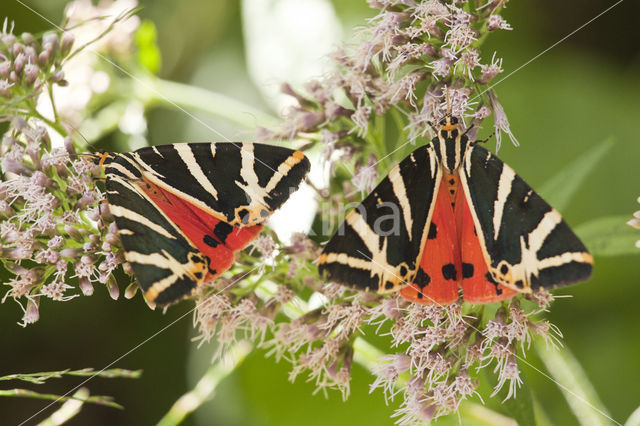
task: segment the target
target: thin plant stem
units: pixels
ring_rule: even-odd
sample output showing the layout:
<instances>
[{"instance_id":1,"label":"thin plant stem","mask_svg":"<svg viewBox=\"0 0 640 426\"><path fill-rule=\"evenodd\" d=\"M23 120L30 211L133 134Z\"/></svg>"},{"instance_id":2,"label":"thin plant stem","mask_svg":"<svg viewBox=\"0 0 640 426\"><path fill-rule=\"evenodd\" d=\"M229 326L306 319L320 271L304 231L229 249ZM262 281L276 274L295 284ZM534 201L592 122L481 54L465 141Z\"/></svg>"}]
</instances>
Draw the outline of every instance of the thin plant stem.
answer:
<instances>
[{"instance_id":1,"label":"thin plant stem","mask_svg":"<svg viewBox=\"0 0 640 426\"><path fill-rule=\"evenodd\" d=\"M194 388L180 397L158 423L158 426L172 426L180 424L188 415L194 411L204 403L212 398L219 383L234 371L236 367L240 365L252 349L252 345L245 341L241 341L232 347L230 351L226 354L229 356L213 364L200 379Z\"/></svg>"}]
</instances>

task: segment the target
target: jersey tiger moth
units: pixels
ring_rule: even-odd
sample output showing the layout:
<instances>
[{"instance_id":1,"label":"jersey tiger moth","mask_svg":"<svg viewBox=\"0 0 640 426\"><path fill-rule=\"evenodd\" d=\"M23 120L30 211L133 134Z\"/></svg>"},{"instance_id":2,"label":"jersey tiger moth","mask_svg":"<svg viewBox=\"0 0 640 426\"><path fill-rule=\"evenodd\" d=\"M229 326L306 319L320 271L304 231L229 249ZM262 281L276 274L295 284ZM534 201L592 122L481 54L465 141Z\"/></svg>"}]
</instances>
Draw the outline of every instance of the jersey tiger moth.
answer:
<instances>
[{"instance_id":1,"label":"jersey tiger moth","mask_svg":"<svg viewBox=\"0 0 640 426\"><path fill-rule=\"evenodd\" d=\"M551 207L521 178L497 157L459 131L457 118L447 114L441 121L431 144L419 147L392 169L365 200L348 215L338 231L326 245L318 261L319 269L329 280L353 287L384 293L399 291L405 299L422 304L447 304L457 301L461 289L465 301L475 304L497 302L520 292L528 293L540 288L549 289L586 280L591 276L593 259L585 247L556 210ZM391 229L381 229L385 218L393 217L395 226Z\"/></svg>"},{"instance_id":2,"label":"jersey tiger moth","mask_svg":"<svg viewBox=\"0 0 640 426\"><path fill-rule=\"evenodd\" d=\"M160 306L171 304L191 295L197 287L217 277L233 265L234 252L242 249L257 236L267 218L285 202L306 176L311 165L302 152L263 144L233 143L182 143L148 147L127 153L101 153L94 160L105 167L106 193L110 213L114 216L126 260L130 265L147 301Z\"/></svg>"}]
</instances>

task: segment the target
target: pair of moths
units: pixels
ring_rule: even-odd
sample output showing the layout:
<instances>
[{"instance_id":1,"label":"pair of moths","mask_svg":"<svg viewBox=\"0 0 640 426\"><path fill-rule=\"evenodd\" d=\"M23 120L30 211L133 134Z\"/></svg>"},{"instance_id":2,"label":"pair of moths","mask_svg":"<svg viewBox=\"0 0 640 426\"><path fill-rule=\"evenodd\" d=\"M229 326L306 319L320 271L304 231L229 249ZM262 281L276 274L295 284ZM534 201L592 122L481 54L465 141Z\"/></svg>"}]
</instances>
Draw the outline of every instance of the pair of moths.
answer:
<instances>
[{"instance_id":1,"label":"pair of moths","mask_svg":"<svg viewBox=\"0 0 640 426\"><path fill-rule=\"evenodd\" d=\"M404 298L421 304L448 304L458 300L460 289L465 300L472 303L490 303L506 299L517 293L566 285L589 279L594 259L558 213L506 164L459 131L457 119L449 114L442 119L432 144L419 147L392 169L361 205L352 211L326 246L318 261L319 268L329 279L347 285L380 293L399 291ZM190 295L200 285L217 277L232 265L235 252L245 247L262 229L262 223L282 204L305 177L310 167L308 159L300 152L280 147L249 143L184 143L144 148L131 153L99 155L98 162L105 166L107 198L118 227L126 259L131 265L147 300L159 305L167 305ZM382 217L393 217L391 229L383 229Z\"/></svg>"}]
</instances>

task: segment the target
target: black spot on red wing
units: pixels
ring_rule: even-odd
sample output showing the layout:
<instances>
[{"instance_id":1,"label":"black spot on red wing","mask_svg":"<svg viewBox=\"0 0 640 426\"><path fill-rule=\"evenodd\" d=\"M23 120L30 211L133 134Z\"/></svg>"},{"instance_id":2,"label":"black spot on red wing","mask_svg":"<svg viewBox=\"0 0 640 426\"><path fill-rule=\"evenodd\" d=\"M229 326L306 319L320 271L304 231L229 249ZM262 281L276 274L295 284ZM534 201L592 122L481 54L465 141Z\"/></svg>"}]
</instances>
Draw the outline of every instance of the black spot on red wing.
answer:
<instances>
[{"instance_id":1,"label":"black spot on red wing","mask_svg":"<svg viewBox=\"0 0 640 426\"><path fill-rule=\"evenodd\" d=\"M241 219L242 223L246 225L247 224L249 223L250 216L250 212L246 209L244 209L239 212L239 216Z\"/></svg>"},{"instance_id":2,"label":"black spot on red wing","mask_svg":"<svg viewBox=\"0 0 640 426\"><path fill-rule=\"evenodd\" d=\"M478 236L477 235L477 232L475 227L475 225L473 229L474 235Z\"/></svg>"},{"instance_id":3,"label":"black spot on red wing","mask_svg":"<svg viewBox=\"0 0 640 426\"><path fill-rule=\"evenodd\" d=\"M389 290L394 288L394 283L390 281L387 281L385 284L385 289Z\"/></svg>"},{"instance_id":4,"label":"black spot on red wing","mask_svg":"<svg viewBox=\"0 0 640 426\"><path fill-rule=\"evenodd\" d=\"M463 261L462 266L463 279L464 278L469 278L473 277L474 273L474 265L469 263L464 263Z\"/></svg>"},{"instance_id":5,"label":"black spot on red wing","mask_svg":"<svg viewBox=\"0 0 640 426\"><path fill-rule=\"evenodd\" d=\"M203 276L204 275L200 272L196 272L195 274L194 272L194 277L198 279L201 279Z\"/></svg>"},{"instance_id":6,"label":"black spot on red wing","mask_svg":"<svg viewBox=\"0 0 640 426\"><path fill-rule=\"evenodd\" d=\"M437 227L435 223L431 222L428 234L428 239L435 239L437 236Z\"/></svg>"},{"instance_id":7,"label":"black spot on red wing","mask_svg":"<svg viewBox=\"0 0 640 426\"><path fill-rule=\"evenodd\" d=\"M219 241L218 241L209 235L205 235L203 239L203 242L211 247L215 248L216 247L220 244Z\"/></svg>"},{"instance_id":8,"label":"black spot on red wing","mask_svg":"<svg viewBox=\"0 0 640 426\"><path fill-rule=\"evenodd\" d=\"M449 181L450 186L451 185L454 185L455 183L455 181L452 177Z\"/></svg>"},{"instance_id":9,"label":"black spot on red wing","mask_svg":"<svg viewBox=\"0 0 640 426\"><path fill-rule=\"evenodd\" d=\"M219 222L214 228L213 233L220 241L224 243L233 230L233 226L225 222Z\"/></svg>"},{"instance_id":10,"label":"black spot on red wing","mask_svg":"<svg viewBox=\"0 0 640 426\"><path fill-rule=\"evenodd\" d=\"M455 190L454 189L450 189L449 191L451 194L455 194Z\"/></svg>"},{"instance_id":11,"label":"black spot on red wing","mask_svg":"<svg viewBox=\"0 0 640 426\"><path fill-rule=\"evenodd\" d=\"M457 278L457 275L455 265L451 263L447 264L442 267L442 272L444 279L449 280L453 280L454 282Z\"/></svg>"},{"instance_id":12,"label":"black spot on red wing","mask_svg":"<svg viewBox=\"0 0 640 426\"><path fill-rule=\"evenodd\" d=\"M502 274L506 274L507 273L509 269L508 266L503 264L500 270Z\"/></svg>"},{"instance_id":13,"label":"black spot on red wing","mask_svg":"<svg viewBox=\"0 0 640 426\"><path fill-rule=\"evenodd\" d=\"M428 286L431 280L430 276L421 268L418 268L418 269L414 282L417 285L421 288Z\"/></svg>"},{"instance_id":14,"label":"black spot on red wing","mask_svg":"<svg viewBox=\"0 0 640 426\"><path fill-rule=\"evenodd\" d=\"M515 282L514 285L519 288L523 288L523 284L522 280L519 280Z\"/></svg>"},{"instance_id":15,"label":"black spot on red wing","mask_svg":"<svg viewBox=\"0 0 640 426\"><path fill-rule=\"evenodd\" d=\"M489 272L488 271L485 275L486 280L495 286L496 293L497 295L501 295L502 293L502 289L498 287L498 283L497 283Z\"/></svg>"},{"instance_id":16,"label":"black spot on red wing","mask_svg":"<svg viewBox=\"0 0 640 426\"><path fill-rule=\"evenodd\" d=\"M417 297L418 299L422 299L424 296L425 295L421 292L423 291L417 290Z\"/></svg>"}]
</instances>

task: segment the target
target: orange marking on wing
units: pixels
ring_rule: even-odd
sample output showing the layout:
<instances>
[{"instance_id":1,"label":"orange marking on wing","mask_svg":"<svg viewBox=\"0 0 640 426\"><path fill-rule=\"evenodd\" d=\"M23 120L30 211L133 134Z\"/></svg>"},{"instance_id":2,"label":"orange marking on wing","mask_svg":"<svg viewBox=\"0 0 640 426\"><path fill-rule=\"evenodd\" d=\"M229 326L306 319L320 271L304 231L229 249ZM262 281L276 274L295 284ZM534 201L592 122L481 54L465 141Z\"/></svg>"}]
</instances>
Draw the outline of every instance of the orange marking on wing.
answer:
<instances>
[{"instance_id":1,"label":"orange marking on wing","mask_svg":"<svg viewBox=\"0 0 640 426\"><path fill-rule=\"evenodd\" d=\"M234 226L232 230L223 241L213 232L220 220L205 212L196 206L149 182L143 182L138 185L168 218L176 225L201 253L209 258L209 269L203 281L209 281L220 275L231 267L234 261L234 252L240 250L245 247L259 234L263 227L259 225L240 228Z\"/></svg>"},{"instance_id":2,"label":"orange marking on wing","mask_svg":"<svg viewBox=\"0 0 640 426\"><path fill-rule=\"evenodd\" d=\"M489 270L482 252L480 241L474 229L474 223L462 186L458 191L456 202L456 219L460 233L460 245L462 264L461 284L464 300L474 304L483 304L496 302L507 299L518 293L514 290L495 283L489 274Z\"/></svg>"},{"instance_id":3,"label":"orange marking on wing","mask_svg":"<svg viewBox=\"0 0 640 426\"><path fill-rule=\"evenodd\" d=\"M400 290L402 297L413 302L427 305L432 304L449 304L458 300L458 281L461 269L460 252L453 211L445 178L443 177L438 193L430 226L429 235L425 244L414 283L407 286Z\"/></svg>"}]
</instances>

